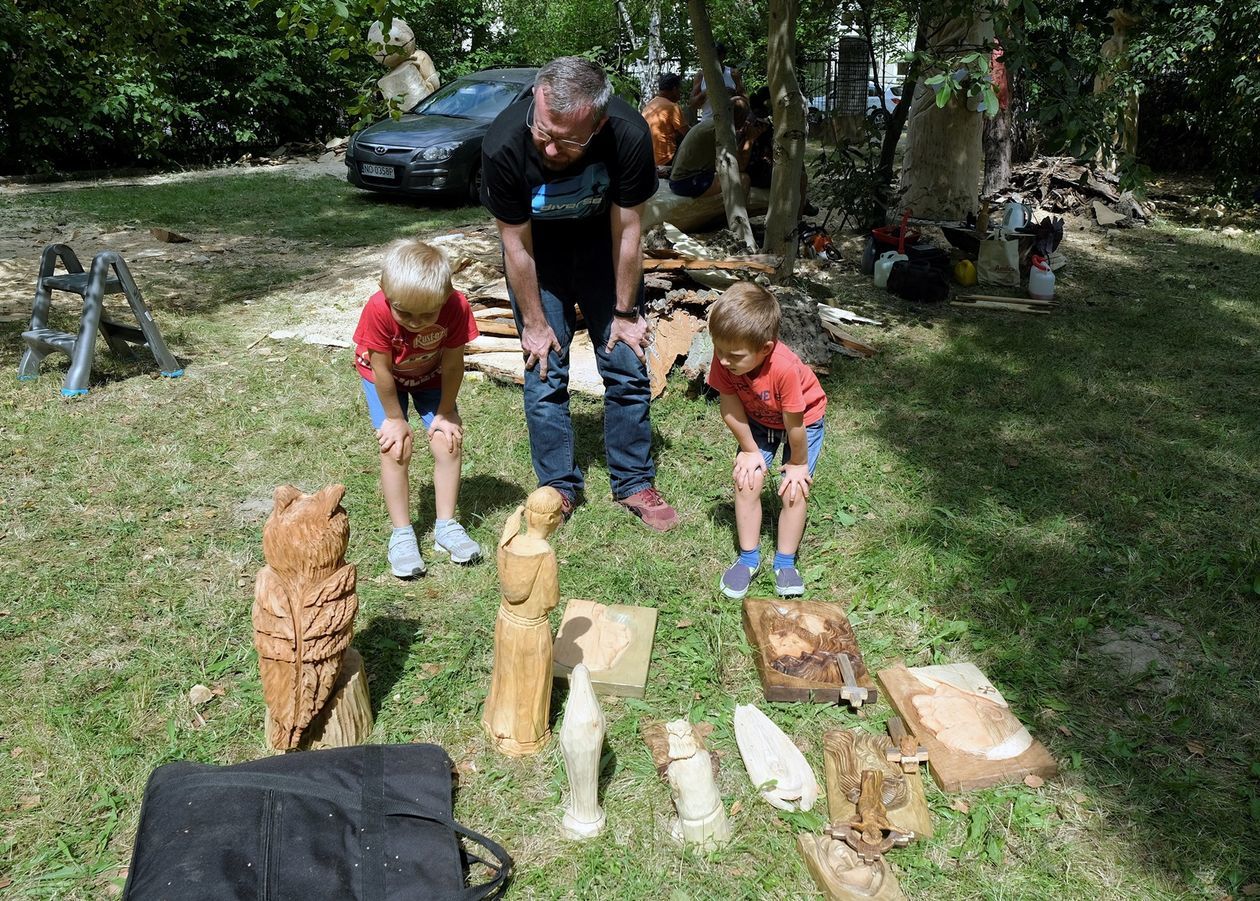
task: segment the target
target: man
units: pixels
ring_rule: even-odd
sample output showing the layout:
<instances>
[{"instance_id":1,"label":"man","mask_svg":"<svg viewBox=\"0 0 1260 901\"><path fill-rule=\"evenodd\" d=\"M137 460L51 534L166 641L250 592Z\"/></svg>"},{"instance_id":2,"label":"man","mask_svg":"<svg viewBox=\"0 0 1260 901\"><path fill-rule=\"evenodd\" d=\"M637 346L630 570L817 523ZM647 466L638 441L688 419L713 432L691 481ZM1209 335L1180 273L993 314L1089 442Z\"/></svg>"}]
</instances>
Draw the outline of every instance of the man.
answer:
<instances>
[{"instance_id":1,"label":"man","mask_svg":"<svg viewBox=\"0 0 1260 901\"><path fill-rule=\"evenodd\" d=\"M703 68L694 76L690 100L691 106L696 110L700 121L712 118L712 108ZM720 42L715 45L715 52L722 69L723 85L729 95L747 95L740 71L726 64L726 46Z\"/></svg>"},{"instance_id":2,"label":"man","mask_svg":"<svg viewBox=\"0 0 1260 901\"><path fill-rule=\"evenodd\" d=\"M678 145L689 129L678 104L681 98L681 77L676 73L663 73L659 80L657 93L643 109L642 113L651 131L653 147L658 176L667 177Z\"/></svg>"},{"instance_id":3,"label":"man","mask_svg":"<svg viewBox=\"0 0 1260 901\"><path fill-rule=\"evenodd\" d=\"M714 118L710 117L700 122L690 130L679 147L670 174L669 186L672 192L681 196L696 198L719 194L722 186L716 176L717 147ZM745 97L737 96L732 99L732 111L737 141L737 159L745 192L749 186L749 179L746 173L751 145L767 128L766 124L749 118L749 104Z\"/></svg>"},{"instance_id":4,"label":"man","mask_svg":"<svg viewBox=\"0 0 1260 901\"><path fill-rule=\"evenodd\" d=\"M605 385L605 447L613 497L652 528L663 532L677 524L677 514L653 487L655 468L651 457L650 390L644 355L650 338L643 310L641 213L657 186L650 132L641 114L613 95L610 82L600 66L578 57L564 57L543 66L536 78L533 97L518 101L498 116L484 139L482 202L495 217L502 242L509 293L525 356L524 403L534 469L540 486L553 486L562 494L566 518L581 501L585 480L574 459L574 435L569 411L568 352L576 325L574 303L580 307L595 348L597 364Z\"/></svg>"}]
</instances>

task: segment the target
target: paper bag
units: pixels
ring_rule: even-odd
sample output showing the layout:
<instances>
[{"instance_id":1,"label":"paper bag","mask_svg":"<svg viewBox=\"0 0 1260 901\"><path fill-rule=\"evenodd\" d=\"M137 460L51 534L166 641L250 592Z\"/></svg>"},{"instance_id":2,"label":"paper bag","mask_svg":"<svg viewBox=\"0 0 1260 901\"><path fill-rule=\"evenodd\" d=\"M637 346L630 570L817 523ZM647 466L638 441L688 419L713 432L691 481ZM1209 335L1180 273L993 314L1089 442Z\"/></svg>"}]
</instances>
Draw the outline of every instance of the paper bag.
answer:
<instances>
[{"instance_id":1,"label":"paper bag","mask_svg":"<svg viewBox=\"0 0 1260 901\"><path fill-rule=\"evenodd\" d=\"M1018 239L996 236L980 241L977 265L977 280L980 285L1012 287L1018 288L1020 284L1019 247Z\"/></svg>"}]
</instances>

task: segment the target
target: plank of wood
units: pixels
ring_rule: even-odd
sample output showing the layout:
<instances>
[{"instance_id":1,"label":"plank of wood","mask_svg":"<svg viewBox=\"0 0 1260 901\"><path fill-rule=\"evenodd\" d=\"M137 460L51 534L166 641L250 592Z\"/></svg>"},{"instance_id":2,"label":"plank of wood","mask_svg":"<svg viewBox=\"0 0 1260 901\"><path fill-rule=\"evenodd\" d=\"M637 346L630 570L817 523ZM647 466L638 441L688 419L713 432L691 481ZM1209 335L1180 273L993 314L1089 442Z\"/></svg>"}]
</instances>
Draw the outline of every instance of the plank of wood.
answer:
<instances>
[{"instance_id":1,"label":"plank of wood","mask_svg":"<svg viewBox=\"0 0 1260 901\"><path fill-rule=\"evenodd\" d=\"M576 333L570 347L570 368L569 391L595 397L603 397L604 385L596 364L594 349L586 331ZM514 352L485 353L472 355L466 358L465 368L483 372L491 378L516 384L524 384L524 355L518 350Z\"/></svg>"},{"instance_id":2,"label":"plank of wood","mask_svg":"<svg viewBox=\"0 0 1260 901\"><path fill-rule=\"evenodd\" d=\"M653 323L653 343L648 347L647 358L652 398L657 398L664 391L669 373L679 356L689 353L695 335L705 327L704 321L680 309L675 309L669 317L661 317Z\"/></svg>"},{"instance_id":3,"label":"plank of wood","mask_svg":"<svg viewBox=\"0 0 1260 901\"><path fill-rule=\"evenodd\" d=\"M481 307L473 310L474 318L479 320L493 318L512 318L512 309L498 305Z\"/></svg>"},{"instance_id":4,"label":"plank of wood","mask_svg":"<svg viewBox=\"0 0 1260 901\"><path fill-rule=\"evenodd\" d=\"M892 666L878 672L877 678L890 705L929 751L929 767L932 777L943 791L954 793L1021 781L1029 774L1052 779L1058 772L1057 763L1044 746L1034 738L1032 745L1016 757L1005 760L990 760L961 753L941 743L932 731L923 725L913 701L915 695L928 693L928 689L899 661Z\"/></svg>"},{"instance_id":5,"label":"plank of wood","mask_svg":"<svg viewBox=\"0 0 1260 901\"><path fill-rule=\"evenodd\" d=\"M506 337L519 337L515 322L510 319L482 319L477 322L478 330L483 334Z\"/></svg>"},{"instance_id":6,"label":"plank of wood","mask_svg":"<svg viewBox=\"0 0 1260 901\"><path fill-rule=\"evenodd\" d=\"M1035 297L1008 297L998 294L960 294L954 296L954 300L993 300L1003 304L1022 304L1026 306L1058 306L1058 300L1039 300Z\"/></svg>"},{"instance_id":7,"label":"plank of wood","mask_svg":"<svg viewBox=\"0 0 1260 901\"><path fill-rule=\"evenodd\" d=\"M480 335L465 345L465 354L508 352L521 352L521 345L519 340L514 338Z\"/></svg>"},{"instance_id":8,"label":"plank of wood","mask_svg":"<svg viewBox=\"0 0 1260 901\"><path fill-rule=\"evenodd\" d=\"M956 307L968 307L997 310L1019 312L1038 315L1048 315L1050 311L1046 308L1010 303L1004 303L985 301L951 301L950 305Z\"/></svg>"},{"instance_id":9,"label":"plank of wood","mask_svg":"<svg viewBox=\"0 0 1260 901\"><path fill-rule=\"evenodd\" d=\"M855 354L862 357L874 357L877 352L875 348L863 342L835 324L824 319L821 323L826 331L833 337L838 344Z\"/></svg>"},{"instance_id":10,"label":"plank of wood","mask_svg":"<svg viewBox=\"0 0 1260 901\"><path fill-rule=\"evenodd\" d=\"M644 271L677 271L746 270L773 274L776 268L765 263L753 260L725 259L710 260L700 259L647 259L642 262Z\"/></svg>"},{"instance_id":11,"label":"plank of wood","mask_svg":"<svg viewBox=\"0 0 1260 901\"><path fill-rule=\"evenodd\" d=\"M774 655L761 621L771 610L794 617L816 617L833 625L845 652L850 656L858 685L867 689L869 693L866 703L874 704L878 699L878 691L865 665L856 636L841 606L837 604L748 598L743 601L742 618L745 635L754 652L754 661L767 701L808 701L818 703L841 703L842 682L824 682L795 677L778 671L773 666Z\"/></svg>"}]
</instances>

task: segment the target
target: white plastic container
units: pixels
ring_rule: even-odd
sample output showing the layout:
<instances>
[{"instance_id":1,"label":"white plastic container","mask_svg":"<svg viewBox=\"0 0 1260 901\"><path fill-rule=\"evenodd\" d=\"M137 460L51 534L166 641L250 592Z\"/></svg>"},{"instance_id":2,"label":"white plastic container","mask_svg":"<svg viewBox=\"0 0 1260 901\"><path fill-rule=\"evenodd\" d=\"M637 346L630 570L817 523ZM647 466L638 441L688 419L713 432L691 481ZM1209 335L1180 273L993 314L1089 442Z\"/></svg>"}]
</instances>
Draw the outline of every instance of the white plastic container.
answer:
<instances>
[{"instance_id":1,"label":"white plastic container","mask_svg":"<svg viewBox=\"0 0 1260 901\"><path fill-rule=\"evenodd\" d=\"M1048 263L1043 257L1033 256L1029 276L1028 289L1030 297L1041 300L1050 300L1054 298L1055 290L1055 276Z\"/></svg>"},{"instance_id":2,"label":"white plastic container","mask_svg":"<svg viewBox=\"0 0 1260 901\"><path fill-rule=\"evenodd\" d=\"M907 255L893 251L886 251L876 260L874 272L874 283L876 287L886 288L891 271L895 262L910 259Z\"/></svg>"},{"instance_id":3,"label":"white plastic container","mask_svg":"<svg viewBox=\"0 0 1260 901\"><path fill-rule=\"evenodd\" d=\"M1002 226L1009 231L1014 231L1025 227L1028 223L1028 207L1024 204L1012 201L1005 204Z\"/></svg>"}]
</instances>

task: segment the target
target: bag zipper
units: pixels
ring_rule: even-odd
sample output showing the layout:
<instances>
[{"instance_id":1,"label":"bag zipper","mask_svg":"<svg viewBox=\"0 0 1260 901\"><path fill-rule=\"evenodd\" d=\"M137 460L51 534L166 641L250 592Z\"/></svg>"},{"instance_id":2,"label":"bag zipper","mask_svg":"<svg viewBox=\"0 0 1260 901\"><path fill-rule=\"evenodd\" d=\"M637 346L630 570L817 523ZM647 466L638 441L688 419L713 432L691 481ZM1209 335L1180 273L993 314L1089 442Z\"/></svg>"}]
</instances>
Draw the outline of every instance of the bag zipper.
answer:
<instances>
[{"instance_id":1,"label":"bag zipper","mask_svg":"<svg viewBox=\"0 0 1260 901\"><path fill-rule=\"evenodd\" d=\"M266 901L273 897L271 884L271 850L274 801L274 790L268 789L263 792L263 813L260 828L262 842L258 894L259 901Z\"/></svg>"}]
</instances>

